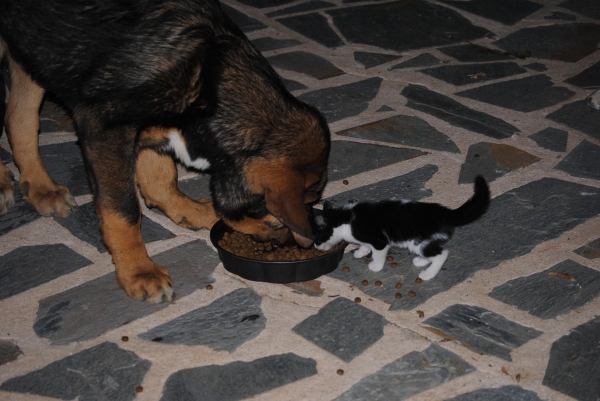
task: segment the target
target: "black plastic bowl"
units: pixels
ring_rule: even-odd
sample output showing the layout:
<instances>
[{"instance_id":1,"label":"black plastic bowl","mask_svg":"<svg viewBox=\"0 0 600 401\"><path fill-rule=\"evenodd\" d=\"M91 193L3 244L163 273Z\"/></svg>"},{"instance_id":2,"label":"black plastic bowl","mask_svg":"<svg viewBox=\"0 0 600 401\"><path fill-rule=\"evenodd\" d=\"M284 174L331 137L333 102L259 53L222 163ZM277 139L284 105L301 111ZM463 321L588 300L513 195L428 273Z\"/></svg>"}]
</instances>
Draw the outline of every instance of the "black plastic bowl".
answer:
<instances>
[{"instance_id":1,"label":"black plastic bowl","mask_svg":"<svg viewBox=\"0 0 600 401\"><path fill-rule=\"evenodd\" d=\"M233 230L220 219L212 228L210 234L211 241L218 251L219 256L226 270L248 280L275 283L286 283L306 281L315 279L336 269L343 256L347 244L342 246L334 251L321 256L304 260L292 261L263 261L250 259L235 255L223 249L218 245L218 241L224 236L225 232L233 232Z\"/></svg>"}]
</instances>

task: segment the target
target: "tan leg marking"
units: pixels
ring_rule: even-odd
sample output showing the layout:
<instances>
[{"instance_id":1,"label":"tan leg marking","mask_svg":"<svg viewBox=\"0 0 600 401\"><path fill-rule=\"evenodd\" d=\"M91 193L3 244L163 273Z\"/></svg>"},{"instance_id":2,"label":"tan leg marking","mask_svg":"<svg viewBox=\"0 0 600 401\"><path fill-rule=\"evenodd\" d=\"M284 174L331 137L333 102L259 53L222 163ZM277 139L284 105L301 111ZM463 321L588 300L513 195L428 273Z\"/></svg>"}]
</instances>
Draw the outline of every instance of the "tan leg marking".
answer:
<instances>
[{"instance_id":1,"label":"tan leg marking","mask_svg":"<svg viewBox=\"0 0 600 401\"><path fill-rule=\"evenodd\" d=\"M175 223L186 228L204 228L209 229L220 219L216 214L212 204L209 200L201 199L194 201L178 190L177 185L177 171L174 161L170 156L159 154L149 149L145 149L139 153L136 166L136 180L146 204L149 207L155 206L162 210Z\"/></svg>"},{"instance_id":2,"label":"tan leg marking","mask_svg":"<svg viewBox=\"0 0 600 401\"><path fill-rule=\"evenodd\" d=\"M140 233L141 218L135 225L129 225L126 220L114 212L104 208L100 212L101 220L101 228L104 240L111 253L116 269L117 278L119 283L130 297L139 300L146 300L156 303L173 300L173 288L168 269L155 263L149 258Z\"/></svg>"},{"instance_id":3,"label":"tan leg marking","mask_svg":"<svg viewBox=\"0 0 600 401\"><path fill-rule=\"evenodd\" d=\"M20 187L25 199L37 209L39 213L45 216L55 215L65 217L77 206L67 187L55 183L48 173L42 162L38 149L39 111L44 94L44 90L32 81L19 65L8 56L12 80L12 85L7 107L6 120L7 133L13 152L15 162L20 171L21 177Z\"/></svg>"}]
</instances>

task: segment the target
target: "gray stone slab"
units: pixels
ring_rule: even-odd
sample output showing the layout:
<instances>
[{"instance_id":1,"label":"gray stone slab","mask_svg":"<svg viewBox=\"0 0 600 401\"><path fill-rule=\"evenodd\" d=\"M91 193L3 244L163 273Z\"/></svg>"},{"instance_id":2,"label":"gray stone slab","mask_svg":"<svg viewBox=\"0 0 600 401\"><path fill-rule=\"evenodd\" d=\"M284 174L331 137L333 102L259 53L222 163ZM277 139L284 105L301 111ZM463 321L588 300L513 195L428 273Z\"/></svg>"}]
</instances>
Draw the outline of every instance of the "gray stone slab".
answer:
<instances>
[{"instance_id":1,"label":"gray stone slab","mask_svg":"<svg viewBox=\"0 0 600 401\"><path fill-rule=\"evenodd\" d=\"M543 332L523 326L489 310L476 306L460 304L455 304L423 322L434 333L460 341L462 345L476 352L494 356L512 362L510 352L531 340L540 336Z\"/></svg>"},{"instance_id":2,"label":"gray stone slab","mask_svg":"<svg viewBox=\"0 0 600 401\"><path fill-rule=\"evenodd\" d=\"M401 56L397 55L370 52L356 51L354 54L354 59L358 62L363 65L365 69L366 69L382 64L401 58Z\"/></svg>"},{"instance_id":3,"label":"gray stone slab","mask_svg":"<svg viewBox=\"0 0 600 401\"><path fill-rule=\"evenodd\" d=\"M540 160L539 158L510 145L482 142L470 146L465 161L462 165L460 170L458 184L473 183L476 176L482 175L490 182L495 180L510 172L521 169Z\"/></svg>"},{"instance_id":4,"label":"gray stone slab","mask_svg":"<svg viewBox=\"0 0 600 401\"><path fill-rule=\"evenodd\" d=\"M270 37L264 37L262 38L258 38L251 41L256 48L260 51L263 52L281 49L296 46L303 43L295 39L278 39Z\"/></svg>"},{"instance_id":5,"label":"gray stone slab","mask_svg":"<svg viewBox=\"0 0 600 401\"><path fill-rule=\"evenodd\" d=\"M417 117L404 115L397 116L337 132L338 135L411 146L454 153L460 153L459 149L456 145L450 138L433 127L422 119Z\"/></svg>"},{"instance_id":6,"label":"gray stone slab","mask_svg":"<svg viewBox=\"0 0 600 401\"><path fill-rule=\"evenodd\" d=\"M577 17L573 15L561 12L552 12L550 15L544 16L545 21L546 20L555 20L570 21L574 21L578 18Z\"/></svg>"},{"instance_id":7,"label":"gray stone slab","mask_svg":"<svg viewBox=\"0 0 600 401\"><path fill-rule=\"evenodd\" d=\"M242 31L246 33L266 28L267 26L261 22L248 16L232 7L231 7L224 3L220 3L221 8Z\"/></svg>"},{"instance_id":8,"label":"gray stone slab","mask_svg":"<svg viewBox=\"0 0 600 401\"><path fill-rule=\"evenodd\" d=\"M109 330L124 326L131 321L151 314L167 307L167 303L158 304L136 301L128 297L118 284L114 272L41 300L39 306L36 321L33 328L38 336L48 339L53 344L62 345L77 341L85 341L99 336ZM196 240L151 257L155 262L168 267L175 289L177 297L183 297L213 282L212 273L220 261L213 249L200 240Z\"/></svg>"},{"instance_id":9,"label":"gray stone slab","mask_svg":"<svg viewBox=\"0 0 600 401\"><path fill-rule=\"evenodd\" d=\"M318 313L309 317L294 327L292 331L346 362L351 361L383 337L383 328L388 322L384 317L344 297L340 297L333 300L320 309Z\"/></svg>"},{"instance_id":10,"label":"gray stone slab","mask_svg":"<svg viewBox=\"0 0 600 401\"><path fill-rule=\"evenodd\" d=\"M434 165L427 165L407 174L399 176L348 191L340 193L329 198L327 200L338 203L338 207L354 199L362 201L376 201L388 199L404 199L419 200L432 195L432 190L425 188L425 184L429 181L438 170L438 167Z\"/></svg>"},{"instance_id":11,"label":"gray stone slab","mask_svg":"<svg viewBox=\"0 0 600 401\"><path fill-rule=\"evenodd\" d=\"M0 386L0 390L5 391L31 394L67 400L77 399L81 401L104 400L124 401L136 399L136 388L142 381L145 375L150 368L152 362L140 358L133 352L120 349L115 343L105 342L98 345L51 363L43 368L18 377L7 380Z\"/></svg>"},{"instance_id":12,"label":"gray stone slab","mask_svg":"<svg viewBox=\"0 0 600 401\"><path fill-rule=\"evenodd\" d=\"M478 62L501 61L509 59L509 56L500 52L494 51L496 49L491 49L486 47L474 44L460 44L446 47L441 47L437 49L443 53L461 62Z\"/></svg>"},{"instance_id":13,"label":"gray stone slab","mask_svg":"<svg viewBox=\"0 0 600 401\"><path fill-rule=\"evenodd\" d=\"M485 36L489 31L481 27L476 26L457 12L448 8L424 1L395 1L395 2L371 4L335 9L326 11L332 18L334 24L346 40L352 43L370 45L399 52L436 46L476 39ZM427 32L427 34L415 34L415 32Z\"/></svg>"},{"instance_id":14,"label":"gray stone slab","mask_svg":"<svg viewBox=\"0 0 600 401\"><path fill-rule=\"evenodd\" d=\"M557 5L559 6L578 13L586 17L591 18L600 19L600 8L598 2L595 0L568 0Z\"/></svg>"},{"instance_id":15,"label":"gray stone slab","mask_svg":"<svg viewBox=\"0 0 600 401\"><path fill-rule=\"evenodd\" d=\"M39 134L50 133L59 131L60 124L61 123L52 119L44 118L40 118L40 121Z\"/></svg>"},{"instance_id":16,"label":"gray stone slab","mask_svg":"<svg viewBox=\"0 0 600 401\"><path fill-rule=\"evenodd\" d=\"M532 57L539 59L547 59L564 61L569 62L575 62L591 54L597 50L597 44L600 40L600 25L588 23L568 23L533 27L521 29L497 41L493 42L494 45L503 50L510 51L530 51Z\"/></svg>"},{"instance_id":17,"label":"gray stone slab","mask_svg":"<svg viewBox=\"0 0 600 401\"><path fill-rule=\"evenodd\" d=\"M230 353L246 342L256 337L265 327L266 320L260 307L262 298L251 289L244 288L236 290L216 300L208 306L196 309L139 335L144 340L157 342L164 344L202 345L218 351L226 351Z\"/></svg>"},{"instance_id":18,"label":"gray stone slab","mask_svg":"<svg viewBox=\"0 0 600 401\"><path fill-rule=\"evenodd\" d=\"M43 103L40 112L40 122L42 125L46 124L50 124L54 131L76 132L75 131L74 123L68 111L64 108L46 98ZM40 128L41 133L45 132Z\"/></svg>"},{"instance_id":19,"label":"gray stone slab","mask_svg":"<svg viewBox=\"0 0 600 401\"><path fill-rule=\"evenodd\" d=\"M595 89L600 87L600 62L597 62L580 73L564 81L575 86L586 89Z\"/></svg>"},{"instance_id":20,"label":"gray stone slab","mask_svg":"<svg viewBox=\"0 0 600 401\"><path fill-rule=\"evenodd\" d=\"M548 69L544 64L535 62L537 63L532 63L524 65L522 66L524 67L534 71L543 72L547 71Z\"/></svg>"},{"instance_id":21,"label":"gray stone slab","mask_svg":"<svg viewBox=\"0 0 600 401\"><path fill-rule=\"evenodd\" d=\"M23 353L17 345L13 341L9 340L0 340L0 366L13 361L17 359Z\"/></svg>"},{"instance_id":22,"label":"gray stone slab","mask_svg":"<svg viewBox=\"0 0 600 401\"><path fill-rule=\"evenodd\" d=\"M529 112L545 108L567 100L574 96L574 92L564 87L555 86L550 77L543 74L523 78L485 85L472 89L456 93L456 95L476 100L517 111L525 112Z\"/></svg>"},{"instance_id":23,"label":"gray stone slab","mask_svg":"<svg viewBox=\"0 0 600 401\"><path fill-rule=\"evenodd\" d=\"M302 73L313 77L320 80L345 74L344 72L326 59L317 55L303 51L293 51L272 56L267 58L268 62L273 66L280 69Z\"/></svg>"},{"instance_id":24,"label":"gray stone slab","mask_svg":"<svg viewBox=\"0 0 600 401\"><path fill-rule=\"evenodd\" d=\"M475 371L474 367L453 353L433 343L422 352L413 351L385 366L375 373L362 379L351 388L334 400L345 401L364 400L375 401L403 400Z\"/></svg>"},{"instance_id":25,"label":"gray stone slab","mask_svg":"<svg viewBox=\"0 0 600 401\"><path fill-rule=\"evenodd\" d=\"M279 18L275 20L288 28L328 48L334 48L344 46L344 42L330 26L326 18L318 12L295 16Z\"/></svg>"},{"instance_id":26,"label":"gray stone slab","mask_svg":"<svg viewBox=\"0 0 600 401\"><path fill-rule=\"evenodd\" d=\"M353 83L307 92L297 97L302 101L317 107L329 123L358 115L368 108L369 102L375 98L382 82L382 78L374 77Z\"/></svg>"},{"instance_id":27,"label":"gray stone slab","mask_svg":"<svg viewBox=\"0 0 600 401\"><path fill-rule=\"evenodd\" d=\"M293 92L299 90L307 89L308 88L304 85L296 81L289 79L282 78L280 77L281 80L284 85L288 91Z\"/></svg>"},{"instance_id":28,"label":"gray stone slab","mask_svg":"<svg viewBox=\"0 0 600 401\"><path fill-rule=\"evenodd\" d=\"M600 238L599 238L573 251L576 252L575 253L584 257L588 259L595 259L600 258Z\"/></svg>"},{"instance_id":29,"label":"gray stone slab","mask_svg":"<svg viewBox=\"0 0 600 401\"><path fill-rule=\"evenodd\" d=\"M505 25L513 25L544 6L527 0L504 0L500 1L492 0L473 0L467 1L445 0L441 0L442 2L479 16L499 22Z\"/></svg>"},{"instance_id":30,"label":"gray stone slab","mask_svg":"<svg viewBox=\"0 0 600 401\"><path fill-rule=\"evenodd\" d=\"M493 298L543 319L552 319L578 308L596 298L600 293L600 272L581 265L571 260L566 260L544 271L527 276L511 280L493 289L489 296ZM553 273L563 273L572 275L572 280L554 276Z\"/></svg>"},{"instance_id":31,"label":"gray stone slab","mask_svg":"<svg viewBox=\"0 0 600 401\"><path fill-rule=\"evenodd\" d=\"M564 394L568 395L578 400L594 401L600 399L600 382L598 378L600 374L600 336L600 316L575 328L567 335L562 337L553 344L550 353L550 357L542 384Z\"/></svg>"},{"instance_id":32,"label":"gray stone slab","mask_svg":"<svg viewBox=\"0 0 600 401\"><path fill-rule=\"evenodd\" d=\"M84 164L80 147L74 142L66 142L64 143L40 146L39 149L42 160L52 178L59 184L63 185L69 188L73 196L92 194Z\"/></svg>"},{"instance_id":33,"label":"gray stone slab","mask_svg":"<svg viewBox=\"0 0 600 401\"><path fill-rule=\"evenodd\" d=\"M246 5L257 8L266 8L279 6L287 4L292 2L296 0L240 0L239 2Z\"/></svg>"},{"instance_id":34,"label":"gray stone slab","mask_svg":"<svg viewBox=\"0 0 600 401\"><path fill-rule=\"evenodd\" d=\"M483 401L481 400L490 401L542 401L535 392L521 388L521 387L513 385L507 385L497 388L489 388L476 390L472 392L466 393L444 401Z\"/></svg>"},{"instance_id":35,"label":"gray stone slab","mask_svg":"<svg viewBox=\"0 0 600 401\"><path fill-rule=\"evenodd\" d=\"M32 221L39 219L41 216L29 203L25 201L19 188L19 182L14 182L13 185L15 205L9 208L6 214L0 216L0 238L5 234L26 224Z\"/></svg>"},{"instance_id":36,"label":"gray stone slab","mask_svg":"<svg viewBox=\"0 0 600 401\"><path fill-rule=\"evenodd\" d=\"M406 106L430 114L447 122L452 125L497 139L502 139L507 138L521 131L515 127L497 118L490 115L467 107L445 95L432 91L425 87L420 85L410 84L403 89L402 93L408 100Z\"/></svg>"},{"instance_id":37,"label":"gray stone slab","mask_svg":"<svg viewBox=\"0 0 600 401\"><path fill-rule=\"evenodd\" d=\"M0 301L23 292L89 265L92 265L91 261L75 252L63 244L52 244L49 245L23 246L15 249L0 257L0 280L2 284L0 288Z\"/></svg>"},{"instance_id":38,"label":"gray stone slab","mask_svg":"<svg viewBox=\"0 0 600 401\"><path fill-rule=\"evenodd\" d=\"M555 168L576 177L587 178L596 180L600 180L600 146L586 140L583 140L580 144L567 155Z\"/></svg>"},{"instance_id":39,"label":"gray stone slab","mask_svg":"<svg viewBox=\"0 0 600 401\"><path fill-rule=\"evenodd\" d=\"M600 130L597 129L600 125L600 111L589 106L585 100L581 100L564 105L558 110L545 117L551 120L560 123L583 132L599 140L600 140Z\"/></svg>"},{"instance_id":40,"label":"gray stone slab","mask_svg":"<svg viewBox=\"0 0 600 401\"><path fill-rule=\"evenodd\" d=\"M299 13L304 12L317 10L336 6L335 4L324 1L318 0L310 0L310 1L293 6L281 9L276 11L270 12L265 14L265 16L271 18L278 17L284 15Z\"/></svg>"},{"instance_id":41,"label":"gray stone slab","mask_svg":"<svg viewBox=\"0 0 600 401\"><path fill-rule=\"evenodd\" d=\"M161 401L186 401L190 400L215 401L231 401L245 399L287 384L292 383L317 374L316 361L309 358L303 358L291 353L279 355L273 355L247 362L238 361L222 365L211 365L182 370L171 375L166 382Z\"/></svg>"},{"instance_id":42,"label":"gray stone slab","mask_svg":"<svg viewBox=\"0 0 600 401\"><path fill-rule=\"evenodd\" d=\"M441 62L439 59L428 53L425 53L420 55L393 66L388 69L391 70L402 69L409 68L414 68L430 66L440 64Z\"/></svg>"},{"instance_id":43,"label":"gray stone slab","mask_svg":"<svg viewBox=\"0 0 600 401\"><path fill-rule=\"evenodd\" d=\"M529 138L535 141L540 147L556 152L565 152L567 147L568 137L568 132L563 130L551 127L548 127L534 134L529 136Z\"/></svg>"},{"instance_id":44,"label":"gray stone slab","mask_svg":"<svg viewBox=\"0 0 600 401\"><path fill-rule=\"evenodd\" d=\"M0 147L0 159L2 162L5 165L13 161L13 157L11 152L7 150L2 147Z\"/></svg>"},{"instance_id":45,"label":"gray stone slab","mask_svg":"<svg viewBox=\"0 0 600 401\"><path fill-rule=\"evenodd\" d=\"M346 141L332 141L328 167L328 180L334 181L349 177L354 175L428 154L419 150L404 148L395 148L384 146Z\"/></svg>"},{"instance_id":46,"label":"gray stone slab","mask_svg":"<svg viewBox=\"0 0 600 401\"><path fill-rule=\"evenodd\" d=\"M489 81L515 75L526 73L528 71L517 64L513 62L493 62L491 63L463 64L464 65L451 65L425 69L418 71L425 74L457 86L467 85Z\"/></svg>"}]
</instances>

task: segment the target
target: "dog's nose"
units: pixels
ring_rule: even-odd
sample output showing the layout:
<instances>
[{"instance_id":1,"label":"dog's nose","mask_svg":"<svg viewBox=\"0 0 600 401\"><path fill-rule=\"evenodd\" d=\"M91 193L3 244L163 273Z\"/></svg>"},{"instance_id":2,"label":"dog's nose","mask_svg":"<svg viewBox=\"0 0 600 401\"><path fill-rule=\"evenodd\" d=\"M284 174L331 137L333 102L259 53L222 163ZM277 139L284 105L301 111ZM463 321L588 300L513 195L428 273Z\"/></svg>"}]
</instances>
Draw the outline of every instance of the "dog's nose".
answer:
<instances>
[{"instance_id":1,"label":"dog's nose","mask_svg":"<svg viewBox=\"0 0 600 401\"><path fill-rule=\"evenodd\" d=\"M312 246L314 242L312 239L308 238L305 237L293 231L292 230L292 235L297 244L303 248L308 248Z\"/></svg>"}]
</instances>

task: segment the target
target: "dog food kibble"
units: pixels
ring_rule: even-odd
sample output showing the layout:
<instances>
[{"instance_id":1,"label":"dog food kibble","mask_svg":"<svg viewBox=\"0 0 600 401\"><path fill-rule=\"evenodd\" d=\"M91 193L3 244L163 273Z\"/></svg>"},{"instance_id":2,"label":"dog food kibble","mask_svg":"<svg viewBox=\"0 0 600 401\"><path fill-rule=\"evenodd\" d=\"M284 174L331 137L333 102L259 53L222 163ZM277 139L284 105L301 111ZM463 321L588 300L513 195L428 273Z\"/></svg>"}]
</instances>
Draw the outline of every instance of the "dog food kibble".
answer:
<instances>
[{"instance_id":1,"label":"dog food kibble","mask_svg":"<svg viewBox=\"0 0 600 401\"><path fill-rule=\"evenodd\" d=\"M341 182L345 185L348 185L349 183L349 181L348 180L344 180Z\"/></svg>"},{"instance_id":2,"label":"dog food kibble","mask_svg":"<svg viewBox=\"0 0 600 401\"><path fill-rule=\"evenodd\" d=\"M387 261L391 261L389 262L393 261L393 257L392 256L388 256L387 259Z\"/></svg>"},{"instance_id":3,"label":"dog food kibble","mask_svg":"<svg viewBox=\"0 0 600 401\"><path fill-rule=\"evenodd\" d=\"M395 298L397 299L401 299L402 297L403 296L399 293L395 293Z\"/></svg>"},{"instance_id":4,"label":"dog food kibble","mask_svg":"<svg viewBox=\"0 0 600 401\"><path fill-rule=\"evenodd\" d=\"M382 284L382 282L378 280L376 281L375 282L376 287L377 286L381 286Z\"/></svg>"},{"instance_id":5,"label":"dog food kibble","mask_svg":"<svg viewBox=\"0 0 600 401\"><path fill-rule=\"evenodd\" d=\"M342 270L345 272L349 272L350 270L350 268L348 266L344 266Z\"/></svg>"},{"instance_id":6,"label":"dog food kibble","mask_svg":"<svg viewBox=\"0 0 600 401\"><path fill-rule=\"evenodd\" d=\"M410 297L413 298L417 295L416 294L414 291L410 291L409 294Z\"/></svg>"},{"instance_id":7,"label":"dog food kibble","mask_svg":"<svg viewBox=\"0 0 600 401\"><path fill-rule=\"evenodd\" d=\"M397 268L397 266L398 266L396 262L392 262L394 263L391 263L391 267L393 268Z\"/></svg>"},{"instance_id":8,"label":"dog food kibble","mask_svg":"<svg viewBox=\"0 0 600 401\"><path fill-rule=\"evenodd\" d=\"M371 259L365 259L366 264L367 264L371 263Z\"/></svg>"},{"instance_id":9,"label":"dog food kibble","mask_svg":"<svg viewBox=\"0 0 600 401\"><path fill-rule=\"evenodd\" d=\"M368 285L368 280L362 280L361 284L365 286Z\"/></svg>"},{"instance_id":10,"label":"dog food kibble","mask_svg":"<svg viewBox=\"0 0 600 401\"><path fill-rule=\"evenodd\" d=\"M135 390L136 390L137 393L139 393L143 392L143 387L141 386L137 386Z\"/></svg>"},{"instance_id":11,"label":"dog food kibble","mask_svg":"<svg viewBox=\"0 0 600 401\"><path fill-rule=\"evenodd\" d=\"M418 276L415 280L415 283L420 284L424 281L420 278Z\"/></svg>"},{"instance_id":12,"label":"dog food kibble","mask_svg":"<svg viewBox=\"0 0 600 401\"><path fill-rule=\"evenodd\" d=\"M268 242L266 243L257 242L249 235L235 231L225 233L222 239L218 241L218 245L223 249L235 255L254 260L269 261L282 261L305 260L325 255L338 249L345 244L343 242L334 247L329 251L320 251L313 247L304 249L296 245L275 245Z\"/></svg>"},{"instance_id":13,"label":"dog food kibble","mask_svg":"<svg viewBox=\"0 0 600 401\"><path fill-rule=\"evenodd\" d=\"M402 287L402 283L400 282L398 282L395 286L396 289L400 289Z\"/></svg>"},{"instance_id":14,"label":"dog food kibble","mask_svg":"<svg viewBox=\"0 0 600 401\"><path fill-rule=\"evenodd\" d=\"M354 301L356 302L354 303L361 303L361 298L360 297L356 297Z\"/></svg>"},{"instance_id":15,"label":"dog food kibble","mask_svg":"<svg viewBox=\"0 0 600 401\"><path fill-rule=\"evenodd\" d=\"M213 288L213 286L209 284L209 285L206 286L206 290L212 290Z\"/></svg>"},{"instance_id":16,"label":"dog food kibble","mask_svg":"<svg viewBox=\"0 0 600 401\"><path fill-rule=\"evenodd\" d=\"M124 342L127 342L129 340L128 336L122 336L121 340Z\"/></svg>"},{"instance_id":17,"label":"dog food kibble","mask_svg":"<svg viewBox=\"0 0 600 401\"><path fill-rule=\"evenodd\" d=\"M338 369L336 373L341 376L342 375L344 374L344 370L340 369Z\"/></svg>"}]
</instances>

